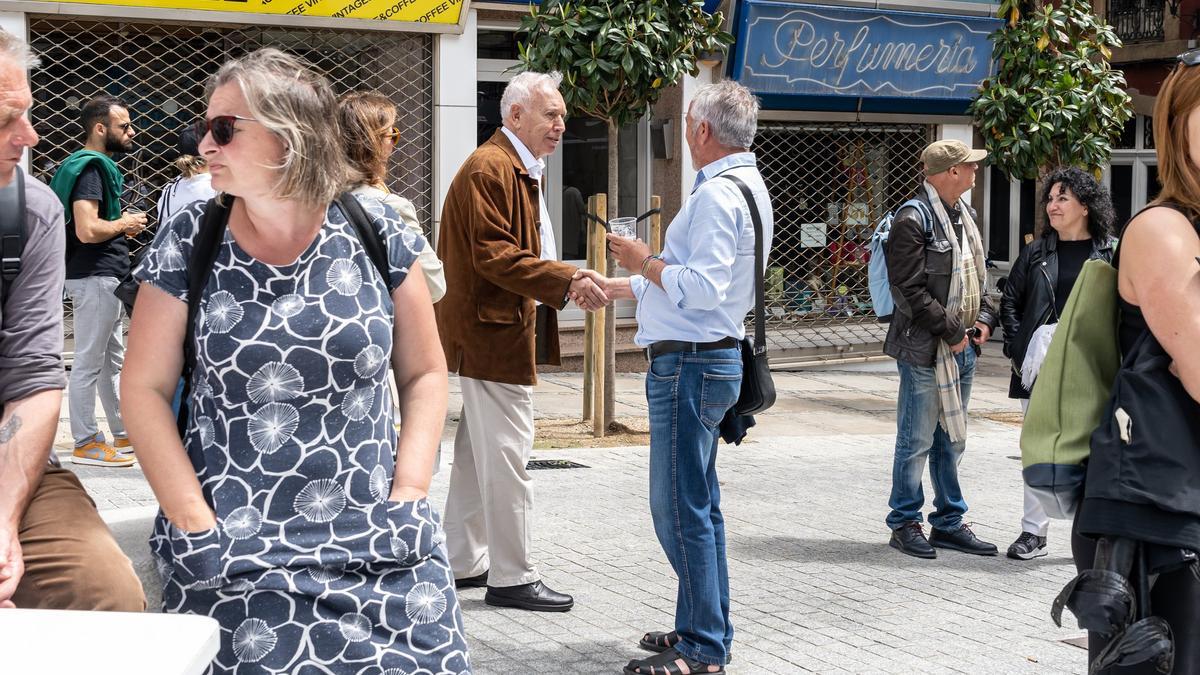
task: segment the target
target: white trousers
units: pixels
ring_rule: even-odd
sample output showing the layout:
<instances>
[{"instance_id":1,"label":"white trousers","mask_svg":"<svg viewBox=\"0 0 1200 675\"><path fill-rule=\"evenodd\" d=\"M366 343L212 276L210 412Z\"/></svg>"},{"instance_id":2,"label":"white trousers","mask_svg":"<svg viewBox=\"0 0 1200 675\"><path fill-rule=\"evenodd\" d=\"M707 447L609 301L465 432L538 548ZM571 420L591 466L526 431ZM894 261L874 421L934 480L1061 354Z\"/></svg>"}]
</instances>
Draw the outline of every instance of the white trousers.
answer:
<instances>
[{"instance_id":1,"label":"white trousers","mask_svg":"<svg viewBox=\"0 0 1200 675\"><path fill-rule=\"evenodd\" d=\"M1023 483L1024 501L1024 512L1021 523L1022 531L1031 533L1043 537L1047 536L1050 520L1039 500L1029 487ZM1021 399L1021 403L1023 415L1027 413L1029 405L1029 399Z\"/></svg>"},{"instance_id":2,"label":"white trousers","mask_svg":"<svg viewBox=\"0 0 1200 675\"><path fill-rule=\"evenodd\" d=\"M460 377L463 405L456 437L444 521L449 559L455 578L464 578L488 572L488 585L500 587L520 585L535 582L541 577L529 559L532 547L533 483L526 469L534 439L532 387L506 384Z\"/></svg>"}]
</instances>

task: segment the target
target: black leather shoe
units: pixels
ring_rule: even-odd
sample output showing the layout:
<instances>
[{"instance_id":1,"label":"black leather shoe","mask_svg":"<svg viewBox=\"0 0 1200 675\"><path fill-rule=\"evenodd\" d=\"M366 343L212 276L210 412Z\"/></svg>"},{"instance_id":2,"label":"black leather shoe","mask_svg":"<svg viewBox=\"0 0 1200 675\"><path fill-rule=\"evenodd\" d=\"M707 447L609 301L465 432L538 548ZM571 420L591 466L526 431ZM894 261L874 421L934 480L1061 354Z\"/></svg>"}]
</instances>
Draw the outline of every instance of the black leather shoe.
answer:
<instances>
[{"instance_id":1,"label":"black leather shoe","mask_svg":"<svg viewBox=\"0 0 1200 675\"><path fill-rule=\"evenodd\" d=\"M932 559L937 557L937 553L926 538L921 523L917 521L907 521L893 531L889 545L908 555L920 558Z\"/></svg>"},{"instance_id":2,"label":"black leather shoe","mask_svg":"<svg viewBox=\"0 0 1200 675\"><path fill-rule=\"evenodd\" d=\"M967 525L963 524L958 529L948 532L932 527L929 542L933 547L952 549L971 554L989 556L994 556L998 554L998 549L994 544L982 541L973 533Z\"/></svg>"},{"instance_id":3,"label":"black leather shoe","mask_svg":"<svg viewBox=\"0 0 1200 675\"><path fill-rule=\"evenodd\" d=\"M488 572L487 570L478 575L459 579L455 578L455 585L456 589L473 588L483 588L487 586Z\"/></svg>"},{"instance_id":4,"label":"black leather shoe","mask_svg":"<svg viewBox=\"0 0 1200 675\"><path fill-rule=\"evenodd\" d=\"M521 609L532 611L555 612L562 612L570 610L573 606L573 600L571 596L553 591L540 581L528 584L506 587L500 587L488 586L484 601L488 605Z\"/></svg>"}]
</instances>

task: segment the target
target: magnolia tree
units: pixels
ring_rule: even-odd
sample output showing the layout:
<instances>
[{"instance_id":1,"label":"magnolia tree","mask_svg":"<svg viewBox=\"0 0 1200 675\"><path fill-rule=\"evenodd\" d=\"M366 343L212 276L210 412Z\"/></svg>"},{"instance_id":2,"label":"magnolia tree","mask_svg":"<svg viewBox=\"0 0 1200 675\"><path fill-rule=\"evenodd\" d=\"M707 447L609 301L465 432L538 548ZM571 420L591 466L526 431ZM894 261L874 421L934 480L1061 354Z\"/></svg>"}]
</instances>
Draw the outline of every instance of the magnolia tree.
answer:
<instances>
[{"instance_id":1,"label":"magnolia tree","mask_svg":"<svg viewBox=\"0 0 1200 675\"><path fill-rule=\"evenodd\" d=\"M1110 67L1112 50L1122 45L1112 28L1092 13L1092 0L1002 0L998 12L1007 24L992 35L994 59L998 62L998 72L984 81L971 110L989 152L989 161L1011 178L1040 180L1057 166L1076 166L1093 172L1097 177L1110 158L1111 148L1132 114L1123 73ZM1036 222L1041 223L1044 215L1039 210Z\"/></svg>"},{"instance_id":2,"label":"magnolia tree","mask_svg":"<svg viewBox=\"0 0 1200 675\"><path fill-rule=\"evenodd\" d=\"M570 114L594 117L607 121L608 137L607 219L615 217L618 203L618 129L643 118L667 88L676 84L685 74L696 75L699 71L697 61L702 55L720 53L734 38L722 30L723 16L704 12L702 0L642 0L634 3L621 0L542 0L522 21L523 42L518 46L523 69L546 72L556 70L563 74L562 94ZM605 409L604 429L612 424L615 326L613 312L606 312ZM606 274L614 274L613 263L610 259Z\"/></svg>"}]
</instances>

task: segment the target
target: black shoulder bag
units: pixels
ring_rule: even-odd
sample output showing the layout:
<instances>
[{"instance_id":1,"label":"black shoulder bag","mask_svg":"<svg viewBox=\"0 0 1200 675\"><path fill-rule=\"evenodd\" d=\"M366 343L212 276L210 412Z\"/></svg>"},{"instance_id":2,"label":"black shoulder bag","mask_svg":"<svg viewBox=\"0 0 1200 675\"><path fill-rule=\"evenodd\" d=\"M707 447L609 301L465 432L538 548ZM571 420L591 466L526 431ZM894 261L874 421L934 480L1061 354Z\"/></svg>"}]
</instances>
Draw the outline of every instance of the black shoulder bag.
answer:
<instances>
[{"instance_id":1,"label":"black shoulder bag","mask_svg":"<svg viewBox=\"0 0 1200 675\"><path fill-rule=\"evenodd\" d=\"M755 237L755 305L754 338L744 337L740 343L743 371L740 394L733 410L740 415L753 415L770 408L776 400L776 393L771 374L767 354L765 331L764 249L761 218L752 191L742 180L732 175L722 176L733 182L740 190L747 204L753 222Z\"/></svg>"}]
</instances>

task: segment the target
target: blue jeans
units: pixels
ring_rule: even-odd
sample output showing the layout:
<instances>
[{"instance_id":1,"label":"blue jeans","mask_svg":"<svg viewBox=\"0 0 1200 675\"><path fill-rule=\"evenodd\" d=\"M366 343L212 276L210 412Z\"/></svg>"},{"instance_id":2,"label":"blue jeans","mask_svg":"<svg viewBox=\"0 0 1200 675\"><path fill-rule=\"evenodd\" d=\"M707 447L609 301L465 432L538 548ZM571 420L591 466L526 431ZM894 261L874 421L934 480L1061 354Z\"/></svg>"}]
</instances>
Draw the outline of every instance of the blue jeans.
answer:
<instances>
[{"instance_id":1,"label":"blue jeans","mask_svg":"<svg viewBox=\"0 0 1200 675\"><path fill-rule=\"evenodd\" d=\"M968 508L961 491L957 471L965 446L965 440L953 444L939 422L940 408L934 368L898 362L900 381L897 408L897 434L893 470L893 483L889 505L892 509L885 522L895 530L908 521L921 522L924 499L922 480L927 457L935 496L933 503L935 510L929 517L929 525L940 530L951 531L958 529ZM975 349L970 346L955 357L959 368L961 399L964 411L968 404L976 361Z\"/></svg>"},{"instance_id":2,"label":"blue jeans","mask_svg":"<svg viewBox=\"0 0 1200 675\"><path fill-rule=\"evenodd\" d=\"M659 355L651 362L646 381L651 437L650 447L649 498L655 532L679 580L675 629L682 639L675 649L687 658L710 664L725 664L734 632L729 617L729 591L723 517L720 508L720 490L716 473L718 427L727 410L736 402L740 389L742 365L738 348L697 352L682 352Z\"/></svg>"}]
</instances>

